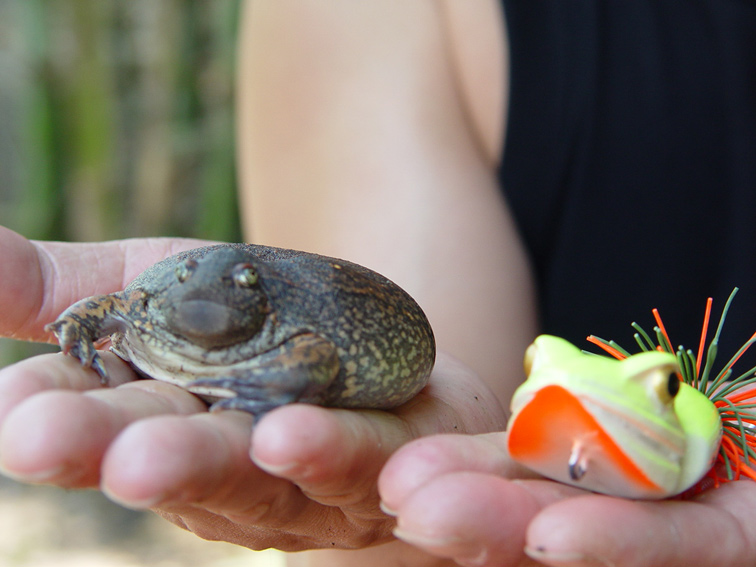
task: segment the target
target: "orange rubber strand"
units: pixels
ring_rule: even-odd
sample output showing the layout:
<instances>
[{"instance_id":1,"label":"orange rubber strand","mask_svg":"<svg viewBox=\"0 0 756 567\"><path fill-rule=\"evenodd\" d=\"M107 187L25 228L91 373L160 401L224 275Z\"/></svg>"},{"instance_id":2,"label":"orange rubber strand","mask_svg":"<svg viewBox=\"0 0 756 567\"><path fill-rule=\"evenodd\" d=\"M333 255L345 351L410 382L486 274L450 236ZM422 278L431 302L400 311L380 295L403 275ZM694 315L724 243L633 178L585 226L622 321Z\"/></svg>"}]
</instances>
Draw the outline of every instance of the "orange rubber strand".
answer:
<instances>
[{"instance_id":1,"label":"orange rubber strand","mask_svg":"<svg viewBox=\"0 0 756 567\"><path fill-rule=\"evenodd\" d=\"M622 360L626 358L626 355L610 345L605 343L601 341L595 336L592 335L587 337L587 341L599 347L612 356L619 360Z\"/></svg>"},{"instance_id":2,"label":"orange rubber strand","mask_svg":"<svg viewBox=\"0 0 756 567\"><path fill-rule=\"evenodd\" d=\"M706 336L707 335L713 299L710 297L707 301L704 318L696 362L696 378L700 377L701 367L702 362Z\"/></svg>"},{"instance_id":3,"label":"orange rubber strand","mask_svg":"<svg viewBox=\"0 0 756 567\"><path fill-rule=\"evenodd\" d=\"M670 348L674 349L673 343L671 341L664 325L659 314L658 309L654 308L652 312L659 328L670 346Z\"/></svg>"}]
</instances>

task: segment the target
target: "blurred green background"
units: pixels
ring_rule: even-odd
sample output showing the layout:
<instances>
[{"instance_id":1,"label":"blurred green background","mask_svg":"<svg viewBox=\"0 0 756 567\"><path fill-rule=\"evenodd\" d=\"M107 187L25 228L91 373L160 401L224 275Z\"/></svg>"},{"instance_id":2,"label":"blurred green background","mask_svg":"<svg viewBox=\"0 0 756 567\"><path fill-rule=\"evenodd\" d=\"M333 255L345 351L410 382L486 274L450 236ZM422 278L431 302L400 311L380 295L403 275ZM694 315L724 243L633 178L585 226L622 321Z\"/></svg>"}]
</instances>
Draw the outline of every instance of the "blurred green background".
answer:
<instances>
[{"instance_id":1,"label":"blurred green background","mask_svg":"<svg viewBox=\"0 0 756 567\"><path fill-rule=\"evenodd\" d=\"M137 236L176 235L235 241L240 239L235 190L233 110L235 47L240 0L0 0L0 223L32 239L99 240ZM0 365L32 353L27 345L0 340Z\"/></svg>"},{"instance_id":2,"label":"blurred green background","mask_svg":"<svg viewBox=\"0 0 756 567\"><path fill-rule=\"evenodd\" d=\"M241 240L235 190L233 111L235 52L240 0L0 0L0 224L35 239L98 240L140 236L173 235L236 241ZM121 509L94 492L71 492L20 485L4 479L0 483L0 566L88 565L121 566L141 565L180 566L280 565L280 557L202 541L149 515ZM39 351L41 346L0 339L0 366Z\"/></svg>"}]
</instances>

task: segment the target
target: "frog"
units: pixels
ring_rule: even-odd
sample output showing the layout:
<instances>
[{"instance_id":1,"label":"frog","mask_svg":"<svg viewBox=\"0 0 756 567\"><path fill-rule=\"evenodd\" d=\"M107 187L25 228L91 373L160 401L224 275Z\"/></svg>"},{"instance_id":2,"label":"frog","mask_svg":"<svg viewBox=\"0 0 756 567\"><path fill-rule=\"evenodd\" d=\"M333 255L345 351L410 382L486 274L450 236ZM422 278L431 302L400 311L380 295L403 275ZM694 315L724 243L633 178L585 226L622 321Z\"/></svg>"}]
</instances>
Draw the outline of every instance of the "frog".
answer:
<instances>
[{"instance_id":1,"label":"frog","mask_svg":"<svg viewBox=\"0 0 756 567\"><path fill-rule=\"evenodd\" d=\"M139 376L176 384L206 401L211 411L239 410L252 414L256 421L277 407L297 402L337 408L386 410L398 407L416 396L427 384L435 362L436 344L429 320L417 302L397 284L378 273L353 262L307 252L254 244L230 243L195 248L164 259L141 273L120 292L84 298L70 306L45 328L56 336L63 352L97 373L105 386L109 378L98 348L109 339L111 351L132 366Z\"/></svg>"},{"instance_id":2,"label":"frog","mask_svg":"<svg viewBox=\"0 0 756 567\"><path fill-rule=\"evenodd\" d=\"M657 500L677 495L693 487L711 468L719 448L722 435L722 425L717 408L705 394L681 380L677 357L672 353L653 350L632 355L620 360L588 353L562 338L550 335L540 335L526 350L524 364L527 379L515 392L511 402L511 415L508 425L507 447L511 458L548 478L595 492L633 499Z\"/></svg>"}]
</instances>

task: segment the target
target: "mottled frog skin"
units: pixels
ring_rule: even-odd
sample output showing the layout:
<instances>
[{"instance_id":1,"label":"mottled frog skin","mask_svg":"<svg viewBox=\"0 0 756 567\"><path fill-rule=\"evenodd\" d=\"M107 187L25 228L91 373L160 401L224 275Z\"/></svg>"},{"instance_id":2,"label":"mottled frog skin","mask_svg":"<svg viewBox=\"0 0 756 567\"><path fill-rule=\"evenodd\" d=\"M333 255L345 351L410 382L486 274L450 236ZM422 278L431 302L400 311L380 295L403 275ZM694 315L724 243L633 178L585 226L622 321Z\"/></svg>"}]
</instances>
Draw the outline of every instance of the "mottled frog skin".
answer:
<instances>
[{"instance_id":1,"label":"mottled frog skin","mask_svg":"<svg viewBox=\"0 0 756 567\"><path fill-rule=\"evenodd\" d=\"M55 333L63 351L77 358L85 366L94 368L106 383L107 375L94 343L110 335L111 350L147 377L177 384L211 402L211 409L241 409L258 417L282 404L303 402L335 407L389 409L408 401L426 385L436 355L433 333L424 312L408 294L386 278L354 263L303 252L246 244L224 244L187 251L163 260L141 274L121 292L84 299L69 307L48 329Z\"/></svg>"}]
</instances>

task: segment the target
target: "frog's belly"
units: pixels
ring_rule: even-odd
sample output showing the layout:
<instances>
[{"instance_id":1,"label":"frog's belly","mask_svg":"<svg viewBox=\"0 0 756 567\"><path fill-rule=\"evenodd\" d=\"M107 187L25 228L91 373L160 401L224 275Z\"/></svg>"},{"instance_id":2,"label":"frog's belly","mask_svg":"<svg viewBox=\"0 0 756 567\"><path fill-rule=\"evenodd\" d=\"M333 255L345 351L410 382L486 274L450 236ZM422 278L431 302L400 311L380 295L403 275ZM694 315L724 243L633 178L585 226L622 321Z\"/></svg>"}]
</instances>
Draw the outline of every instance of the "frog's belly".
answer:
<instances>
[{"instance_id":1,"label":"frog's belly","mask_svg":"<svg viewBox=\"0 0 756 567\"><path fill-rule=\"evenodd\" d=\"M189 357L170 348L156 349L146 345L141 336L131 334L128 341L114 335L115 339L112 343L111 351L118 356L131 364L142 374L147 377L179 386L197 395L209 402L236 396L235 392L222 388L192 386L193 382L201 378L224 378L240 373L245 367L254 366L254 360L233 363L228 365L210 364L197 360L202 354L198 347L194 357Z\"/></svg>"},{"instance_id":2,"label":"frog's belly","mask_svg":"<svg viewBox=\"0 0 756 567\"><path fill-rule=\"evenodd\" d=\"M579 399L560 386L552 385L540 389L528 404L519 411L510 424L508 436L508 448L512 458L545 476L562 482L594 491L632 498L662 498L667 491L655 482L628 457L621 448L604 430L593 415L587 411ZM583 474L577 480L570 470L570 460L578 462L578 466Z\"/></svg>"}]
</instances>

